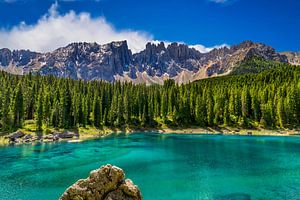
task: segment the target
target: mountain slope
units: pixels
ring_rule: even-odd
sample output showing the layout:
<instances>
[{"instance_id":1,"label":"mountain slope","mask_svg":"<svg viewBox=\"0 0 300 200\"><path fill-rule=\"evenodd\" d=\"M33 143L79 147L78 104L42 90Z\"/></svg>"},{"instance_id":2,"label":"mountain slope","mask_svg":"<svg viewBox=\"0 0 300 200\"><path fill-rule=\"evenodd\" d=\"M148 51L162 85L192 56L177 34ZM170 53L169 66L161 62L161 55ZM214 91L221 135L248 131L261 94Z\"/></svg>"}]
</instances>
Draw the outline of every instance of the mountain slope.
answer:
<instances>
[{"instance_id":1,"label":"mountain slope","mask_svg":"<svg viewBox=\"0 0 300 200\"><path fill-rule=\"evenodd\" d=\"M185 83L204 78L229 74L244 61L254 57L272 61L276 61L285 63L289 61L286 55L277 53L272 47L263 44L247 41L229 48L223 47L219 49L215 49L207 53L201 53L195 49L183 44L173 43L167 46L163 42L157 44L148 43L143 51L133 54L129 48L126 41L122 41L101 45L94 43L73 43L52 52L44 53L33 52L26 50L11 51L8 49L0 49L0 69L15 74L27 74L30 72L40 73L42 75L54 75L58 77L68 77L73 79L96 80L105 80L111 82L118 80L121 81L129 81L135 83L144 83L148 84L157 83L162 84L165 79L173 79L178 83Z\"/></svg>"},{"instance_id":2,"label":"mountain slope","mask_svg":"<svg viewBox=\"0 0 300 200\"><path fill-rule=\"evenodd\" d=\"M284 52L280 54L286 56L289 62L290 63L294 65L300 65L300 52Z\"/></svg>"},{"instance_id":3,"label":"mountain slope","mask_svg":"<svg viewBox=\"0 0 300 200\"><path fill-rule=\"evenodd\" d=\"M290 66L290 64L285 62L281 62L270 60L266 60L262 58L258 57L253 57L245 60L233 69L230 74L233 75L252 74L256 74L269 69L281 68Z\"/></svg>"}]
</instances>

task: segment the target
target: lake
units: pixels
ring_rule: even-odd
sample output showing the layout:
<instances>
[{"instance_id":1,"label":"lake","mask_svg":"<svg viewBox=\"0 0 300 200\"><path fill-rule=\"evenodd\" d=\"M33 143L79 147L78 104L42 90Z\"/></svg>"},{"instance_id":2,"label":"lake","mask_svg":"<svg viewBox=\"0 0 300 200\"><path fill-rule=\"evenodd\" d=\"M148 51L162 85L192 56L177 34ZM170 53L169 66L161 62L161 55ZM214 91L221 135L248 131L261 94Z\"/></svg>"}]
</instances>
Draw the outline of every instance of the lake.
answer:
<instances>
[{"instance_id":1,"label":"lake","mask_svg":"<svg viewBox=\"0 0 300 200\"><path fill-rule=\"evenodd\" d=\"M65 189L81 178L86 178L90 171L108 163L118 166L125 170L126 176L131 179L141 189L144 200L157 200L162 199L175 200L188 199L203 200L207 199L219 200L232 199L236 200L251 199L300 199L300 137L236 136L208 135L181 135L171 134L167 135L152 133L138 133L129 135L112 135L101 139L86 141L79 143L67 143L69 142L32 144L4 147L0 147L0 200L47 200L58 199Z\"/></svg>"}]
</instances>

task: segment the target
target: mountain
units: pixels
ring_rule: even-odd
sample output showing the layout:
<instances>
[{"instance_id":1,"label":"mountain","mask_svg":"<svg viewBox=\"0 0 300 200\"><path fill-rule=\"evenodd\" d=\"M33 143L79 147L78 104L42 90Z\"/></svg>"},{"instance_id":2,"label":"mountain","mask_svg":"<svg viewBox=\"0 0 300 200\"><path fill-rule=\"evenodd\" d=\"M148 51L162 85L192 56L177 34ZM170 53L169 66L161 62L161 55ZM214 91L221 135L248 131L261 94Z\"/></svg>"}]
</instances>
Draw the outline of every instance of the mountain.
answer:
<instances>
[{"instance_id":1,"label":"mountain","mask_svg":"<svg viewBox=\"0 0 300 200\"><path fill-rule=\"evenodd\" d=\"M284 52L280 54L286 56L289 62L290 63L294 65L300 65L300 52Z\"/></svg>"},{"instance_id":2,"label":"mountain","mask_svg":"<svg viewBox=\"0 0 300 200\"><path fill-rule=\"evenodd\" d=\"M148 43L143 51L133 54L129 48L126 41L120 41L102 45L95 43L73 43L52 52L44 53L32 52L28 50L18 50L0 49L0 69L15 74L27 74L30 72L39 73L42 75L54 75L58 77L68 77L74 79L117 81L130 81L136 83L157 83L161 84L165 79L173 79L179 83L184 83L204 78L229 74L244 61L256 56L265 60L276 61L285 63L289 62L294 62L298 55L284 53L282 54L277 53L273 48L264 44L247 41L235 46L215 49L207 53L201 53L195 49L184 44L174 43L166 46L163 42L158 44ZM292 60L290 55L294 55Z\"/></svg>"}]
</instances>

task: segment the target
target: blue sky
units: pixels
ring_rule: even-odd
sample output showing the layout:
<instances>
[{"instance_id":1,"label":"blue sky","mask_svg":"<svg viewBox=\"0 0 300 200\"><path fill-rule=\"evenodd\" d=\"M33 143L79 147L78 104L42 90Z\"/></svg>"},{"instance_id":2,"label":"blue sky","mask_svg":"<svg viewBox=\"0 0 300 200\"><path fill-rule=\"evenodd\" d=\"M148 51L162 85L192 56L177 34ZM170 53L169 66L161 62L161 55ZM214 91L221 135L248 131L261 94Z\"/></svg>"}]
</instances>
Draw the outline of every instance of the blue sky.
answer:
<instances>
[{"instance_id":1,"label":"blue sky","mask_svg":"<svg viewBox=\"0 0 300 200\"><path fill-rule=\"evenodd\" d=\"M128 39L131 47L140 50L144 42L151 40L176 41L183 42L187 44L201 44L207 47L224 44L232 45L247 40L251 40L268 44L280 51L300 51L300 0L294 0L167 0L65 0L61 1L39 0L0 0L0 47L19 48L28 48L39 51L47 51L63 45L73 40L78 41L83 40L104 43L110 40ZM56 27L62 27L60 32Z\"/></svg>"}]
</instances>

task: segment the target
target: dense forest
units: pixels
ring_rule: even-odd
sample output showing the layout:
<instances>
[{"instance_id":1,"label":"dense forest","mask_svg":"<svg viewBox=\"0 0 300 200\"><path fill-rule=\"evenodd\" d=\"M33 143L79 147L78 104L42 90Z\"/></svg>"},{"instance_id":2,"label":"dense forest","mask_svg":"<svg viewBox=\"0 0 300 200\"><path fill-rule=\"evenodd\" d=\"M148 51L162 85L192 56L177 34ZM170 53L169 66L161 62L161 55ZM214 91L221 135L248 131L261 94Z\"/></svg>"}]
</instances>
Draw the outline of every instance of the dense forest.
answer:
<instances>
[{"instance_id":1,"label":"dense forest","mask_svg":"<svg viewBox=\"0 0 300 200\"><path fill-rule=\"evenodd\" d=\"M136 85L129 83L109 83L101 81L93 81L87 82L68 79L61 79L50 76L29 75L23 76L11 75L0 71L0 132L15 130L22 127L26 120L34 120L38 130L49 128L72 128L90 126L94 126L98 128L107 127L160 127L161 125L175 127L186 127L191 126L208 127L221 126L244 127L248 128L261 126L267 128L294 128L299 126L300 120L300 67L286 65L279 68L272 68L257 74L247 74L206 79L183 85L178 85L171 81L166 81L164 85Z\"/></svg>"}]
</instances>

